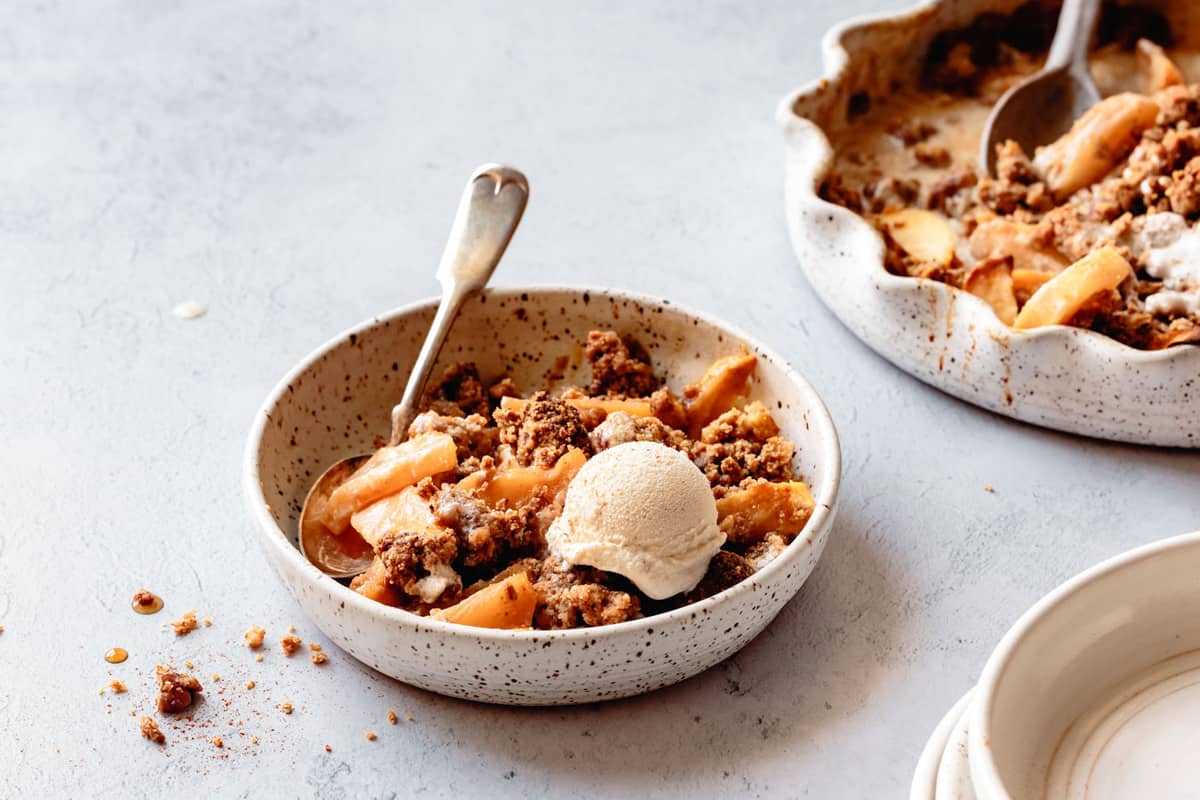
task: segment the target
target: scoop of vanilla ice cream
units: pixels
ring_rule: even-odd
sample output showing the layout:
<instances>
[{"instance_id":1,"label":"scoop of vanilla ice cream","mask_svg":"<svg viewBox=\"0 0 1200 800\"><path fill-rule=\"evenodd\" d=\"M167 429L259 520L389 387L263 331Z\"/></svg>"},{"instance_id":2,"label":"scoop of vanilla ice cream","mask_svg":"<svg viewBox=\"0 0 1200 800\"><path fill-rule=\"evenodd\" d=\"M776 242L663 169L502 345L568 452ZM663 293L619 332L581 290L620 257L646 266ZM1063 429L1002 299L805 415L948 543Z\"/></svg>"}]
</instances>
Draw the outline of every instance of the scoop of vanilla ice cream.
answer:
<instances>
[{"instance_id":1,"label":"scoop of vanilla ice cream","mask_svg":"<svg viewBox=\"0 0 1200 800\"><path fill-rule=\"evenodd\" d=\"M706 477L683 453L656 442L629 442L600 452L583 466L568 487L562 514L555 520L545 536L552 552L569 564L589 566L625 576L650 598L663 599L694 588L705 574L708 564L727 537L718 529L716 504Z\"/></svg>"}]
</instances>

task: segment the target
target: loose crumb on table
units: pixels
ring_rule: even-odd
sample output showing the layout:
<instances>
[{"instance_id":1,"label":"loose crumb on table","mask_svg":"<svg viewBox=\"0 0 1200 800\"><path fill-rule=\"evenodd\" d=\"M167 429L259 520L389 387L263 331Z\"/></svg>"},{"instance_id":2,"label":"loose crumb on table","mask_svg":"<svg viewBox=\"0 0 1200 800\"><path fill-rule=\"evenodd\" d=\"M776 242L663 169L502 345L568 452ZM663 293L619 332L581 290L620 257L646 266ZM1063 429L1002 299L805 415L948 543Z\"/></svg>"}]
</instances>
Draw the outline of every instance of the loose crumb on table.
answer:
<instances>
[{"instance_id":1,"label":"loose crumb on table","mask_svg":"<svg viewBox=\"0 0 1200 800\"><path fill-rule=\"evenodd\" d=\"M365 738L369 741L375 741L377 738L377 734L371 731L365 733Z\"/></svg>"},{"instance_id":2,"label":"loose crumb on table","mask_svg":"<svg viewBox=\"0 0 1200 800\"><path fill-rule=\"evenodd\" d=\"M182 636L186 635L197 628L198 624L196 610L190 610L182 615L180 619L171 622L172 627L177 636Z\"/></svg>"},{"instance_id":3,"label":"loose crumb on table","mask_svg":"<svg viewBox=\"0 0 1200 800\"><path fill-rule=\"evenodd\" d=\"M397 715L394 709L388 709L387 716L388 722L393 725L396 725L398 721Z\"/></svg>"},{"instance_id":4,"label":"loose crumb on table","mask_svg":"<svg viewBox=\"0 0 1200 800\"><path fill-rule=\"evenodd\" d=\"M169 713L182 711L192 705L196 694L202 693L202 687L198 680L189 674L177 672L171 667L158 664L156 671L159 689L157 704L159 711Z\"/></svg>"},{"instance_id":5,"label":"loose crumb on table","mask_svg":"<svg viewBox=\"0 0 1200 800\"><path fill-rule=\"evenodd\" d=\"M256 650L262 647L266 633L265 629L256 625L252 625L244 635L245 642L250 649Z\"/></svg>"},{"instance_id":6,"label":"loose crumb on table","mask_svg":"<svg viewBox=\"0 0 1200 800\"><path fill-rule=\"evenodd\" d=\"M311 662L316 665L320 665L325 664L327 660L327 656L322 652L314 652L311 657Z\"/></svg>"},{"instance_id":7,"label":"loose crumb on table","mask_svg":"<svg viewBox=\"0 0 1200 800\"><path fill-rule=\"evenodd\" d=\"M143 716L140 721L140 732L143 737L157 744L161 745L165 743L165 738L154 719L148 716Z\"/></svg>"},{"instance_id":8,"label":"loose crumb on table","mask_svg":"<svg viewBox=\"0 0 1200 800\"><path fill-rule=\"evenodd\" d=\"M291 715L293 712L293 707L292 703L288 702L284 702L279 705L279 710L286 715Z\"/></svg>"},{"instance_id":9,"label":"loose crumb on table","mask_svg":"<svg viewBox=\"0 0 1200 800\"><path fill-rule=\"evenodd\" d=\"M303 640L298 636L294 634L290 634L281 638L280 643L282 649L286 655L290 656L303 647Z\"/></svg>"}]
</instances>

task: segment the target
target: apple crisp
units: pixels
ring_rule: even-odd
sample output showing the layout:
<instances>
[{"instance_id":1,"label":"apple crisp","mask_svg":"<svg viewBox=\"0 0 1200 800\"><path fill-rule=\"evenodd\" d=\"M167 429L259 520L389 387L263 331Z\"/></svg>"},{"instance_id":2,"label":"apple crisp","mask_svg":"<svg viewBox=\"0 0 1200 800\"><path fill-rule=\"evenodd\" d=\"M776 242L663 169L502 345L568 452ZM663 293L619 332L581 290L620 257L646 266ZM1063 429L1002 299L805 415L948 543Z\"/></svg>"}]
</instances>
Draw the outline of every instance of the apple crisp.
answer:
<instances>
[{"instance_id":1,"label":"apple crisp","mask_svg":"<svg viewBox=\"0 0 1200 800\"><path fill-rule=\"evenodd\" d=\"M679 396L666 387L640 343L611 331L592 331L582 345L592 373L584 385L522 393L508 375L485 382L473 363L453 364L425 393L422 411L411 424L407 441L381 450L328 494L316 516L322 535L364 540L375 553L370 567L351 581L351 589L379 602L447 621L486 627L556 629L613 624L675 608L720 593L770 562L805 526L815 506L808 488L795 473L793 443L784 438L770 411L760 402L747 402L757 358L745 353L720 358ZM546 533L560 516L573 478L596 455L628 443L660 444L694 473L702 494L715 502L713 536L726 540L696 588L661 600L645 595L631 580L615 572L567 563L548 548Z\"/></svg>"},{"instance_id":2,"label":"apple crisp","mask_svg":"<svg viewBox=\"0 0 1200 800\"><path fill-rule=\"evenodd\" d=\"M1063 137L1028 154L1013 140L998 146L995 175L985 175L978 166L980 136L989 111L1006 89L1039 68L1055 26L1055 8L1033 1L1006 17L986 13L965 29L943 32L931 42L917 86L898 88L884 97L855 96L844 129L829 131L836 150L834 165L821 188L822 197L863 215L882 233L886 267L893 274L943 282L984 299L1004 323L1019 331L1060 324L1092 329L1135 348L1150 350L1200 342L1200 83L1200 54L1173 48L1165 20L1154 11L1130 7L1105 7L1090 68L1105 98L1081 117Z\"/></svg>"}]
</instances>

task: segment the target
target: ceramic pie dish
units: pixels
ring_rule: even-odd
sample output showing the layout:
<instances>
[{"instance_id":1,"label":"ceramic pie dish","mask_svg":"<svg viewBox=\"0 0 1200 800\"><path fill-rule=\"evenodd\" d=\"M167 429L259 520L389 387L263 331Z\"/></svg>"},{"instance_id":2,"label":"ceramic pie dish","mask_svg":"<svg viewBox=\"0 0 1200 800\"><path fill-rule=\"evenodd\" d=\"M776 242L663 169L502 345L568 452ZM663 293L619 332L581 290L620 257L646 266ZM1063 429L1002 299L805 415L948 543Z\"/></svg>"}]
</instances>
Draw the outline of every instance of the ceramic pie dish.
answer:
<instances>
[{"instance_id":1,"label":"ceramic pie dish","mask_svg":"<svg viewBox=\"0 0 1200 800\"><path fill-rule=\"evenodd\" d=\"M769 405L784 435L797 445L796 467L811 487L816 509L805 528L779 556L750 577L713 597L667 612L607 626L561 630L491 630L447 623L373 602L317 570L296 548L297 519L308 487L326 463L371 449L375 437L388 431L389 414L432 319L436 303L428 300L384 314L337 336L300 362L274 389L255 418L246 449L243 482L244 494L257 536L269 563L314 622L332 641L369 666L406 683L464 699L516 705L556 705L615 699L669 685L705 670L743 647L776 616L811 573L824 547L835 514L841 455L833 423L815 391L787 362L757 340L710 317L661 300L622 292L558 288L492 290L465 306L444 349L443 362L473 360L486 378L508 374L524 387L572 380L583 359L579 344L596 327L633 335L647 348L657 372L677 391L716 358L747 348L759 357L751 398Z\"/></svg>"},{"instance_id":2,"label":"ceramic pie dish","mask_svg":"<svg viewBox=\"0 0 1200 800\"><path fill-rule=\"evenodd\" d=\"M1013 0L949 0L924 4L907 12L853 19L829 31L822 42L826 76L785 97L776 114L785 136L785 211L792 243L810 283L829 308L865 343L908 373L956 397L1016 419L1072 433L1125 442L1184 447L1200 447L1200 347L1180 346L1154 351L1139 351L1090 330L1058 325L1022 332L1006 327L983 300L937 281L896 276L884 268L885 248L880 234L858 214L822 199L817 193L832 164L833 151L825 132L844 124L853 97L878 95L915 80L931 41L940 32L962 27L985 12L1011 13L1020 3ZM1141 3L1159 8L1175 30L1191 23L1196 11L1190 3Z\"/></svg>"}]
</instances>

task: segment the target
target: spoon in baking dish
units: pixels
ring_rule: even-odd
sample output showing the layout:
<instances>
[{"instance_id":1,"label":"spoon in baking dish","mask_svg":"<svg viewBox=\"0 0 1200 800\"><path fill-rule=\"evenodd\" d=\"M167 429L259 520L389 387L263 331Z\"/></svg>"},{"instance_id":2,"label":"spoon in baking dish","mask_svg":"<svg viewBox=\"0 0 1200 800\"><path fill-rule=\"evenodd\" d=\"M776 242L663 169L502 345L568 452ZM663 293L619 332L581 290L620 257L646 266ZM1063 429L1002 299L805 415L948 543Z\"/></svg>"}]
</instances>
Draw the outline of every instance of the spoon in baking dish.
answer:
<instances>
[{"instance_id":1,"label":"spoon in baking dish","mask_svg":"<svg viewBox=\"0 0 1200 800\"><path fill-rule=\"evenodd\" d=\"M507 165L488 164L475 169L464 191L436 275L441 287L441 298L432 325L412 368L401 401L392 409L390 446L403 443L439 353L453 323L466 299L485 287L505 251L523 215L529 193L527 178L518 170ZM326 470L316 481L305 499L299 522L299 547L309 561L331 577L344 578L362 573L373 561L372 547L352 528L335 534L319 518L329 494L369 458L369 454L341 459Z\"/></svg>"},{"instance_id":2,"label":"spoon in baking dish","mask_svg":"<svg viewBox=\"0 0 1200 800\"><path fill-rule=\"evenodd\" d=\"M1050 143L1068 131L1075 120L1101 99L1088 67L1088 47L1101 4L1099 0L1065 0L1061 8L1056 31L1044 65L1040 71L1010 88L994 106L985 125L981 139L980 166L986 174L995 175L996 147L1008 140L1015 140L1031 157L1038 146Z\"/></svg>"}]
</instances>

